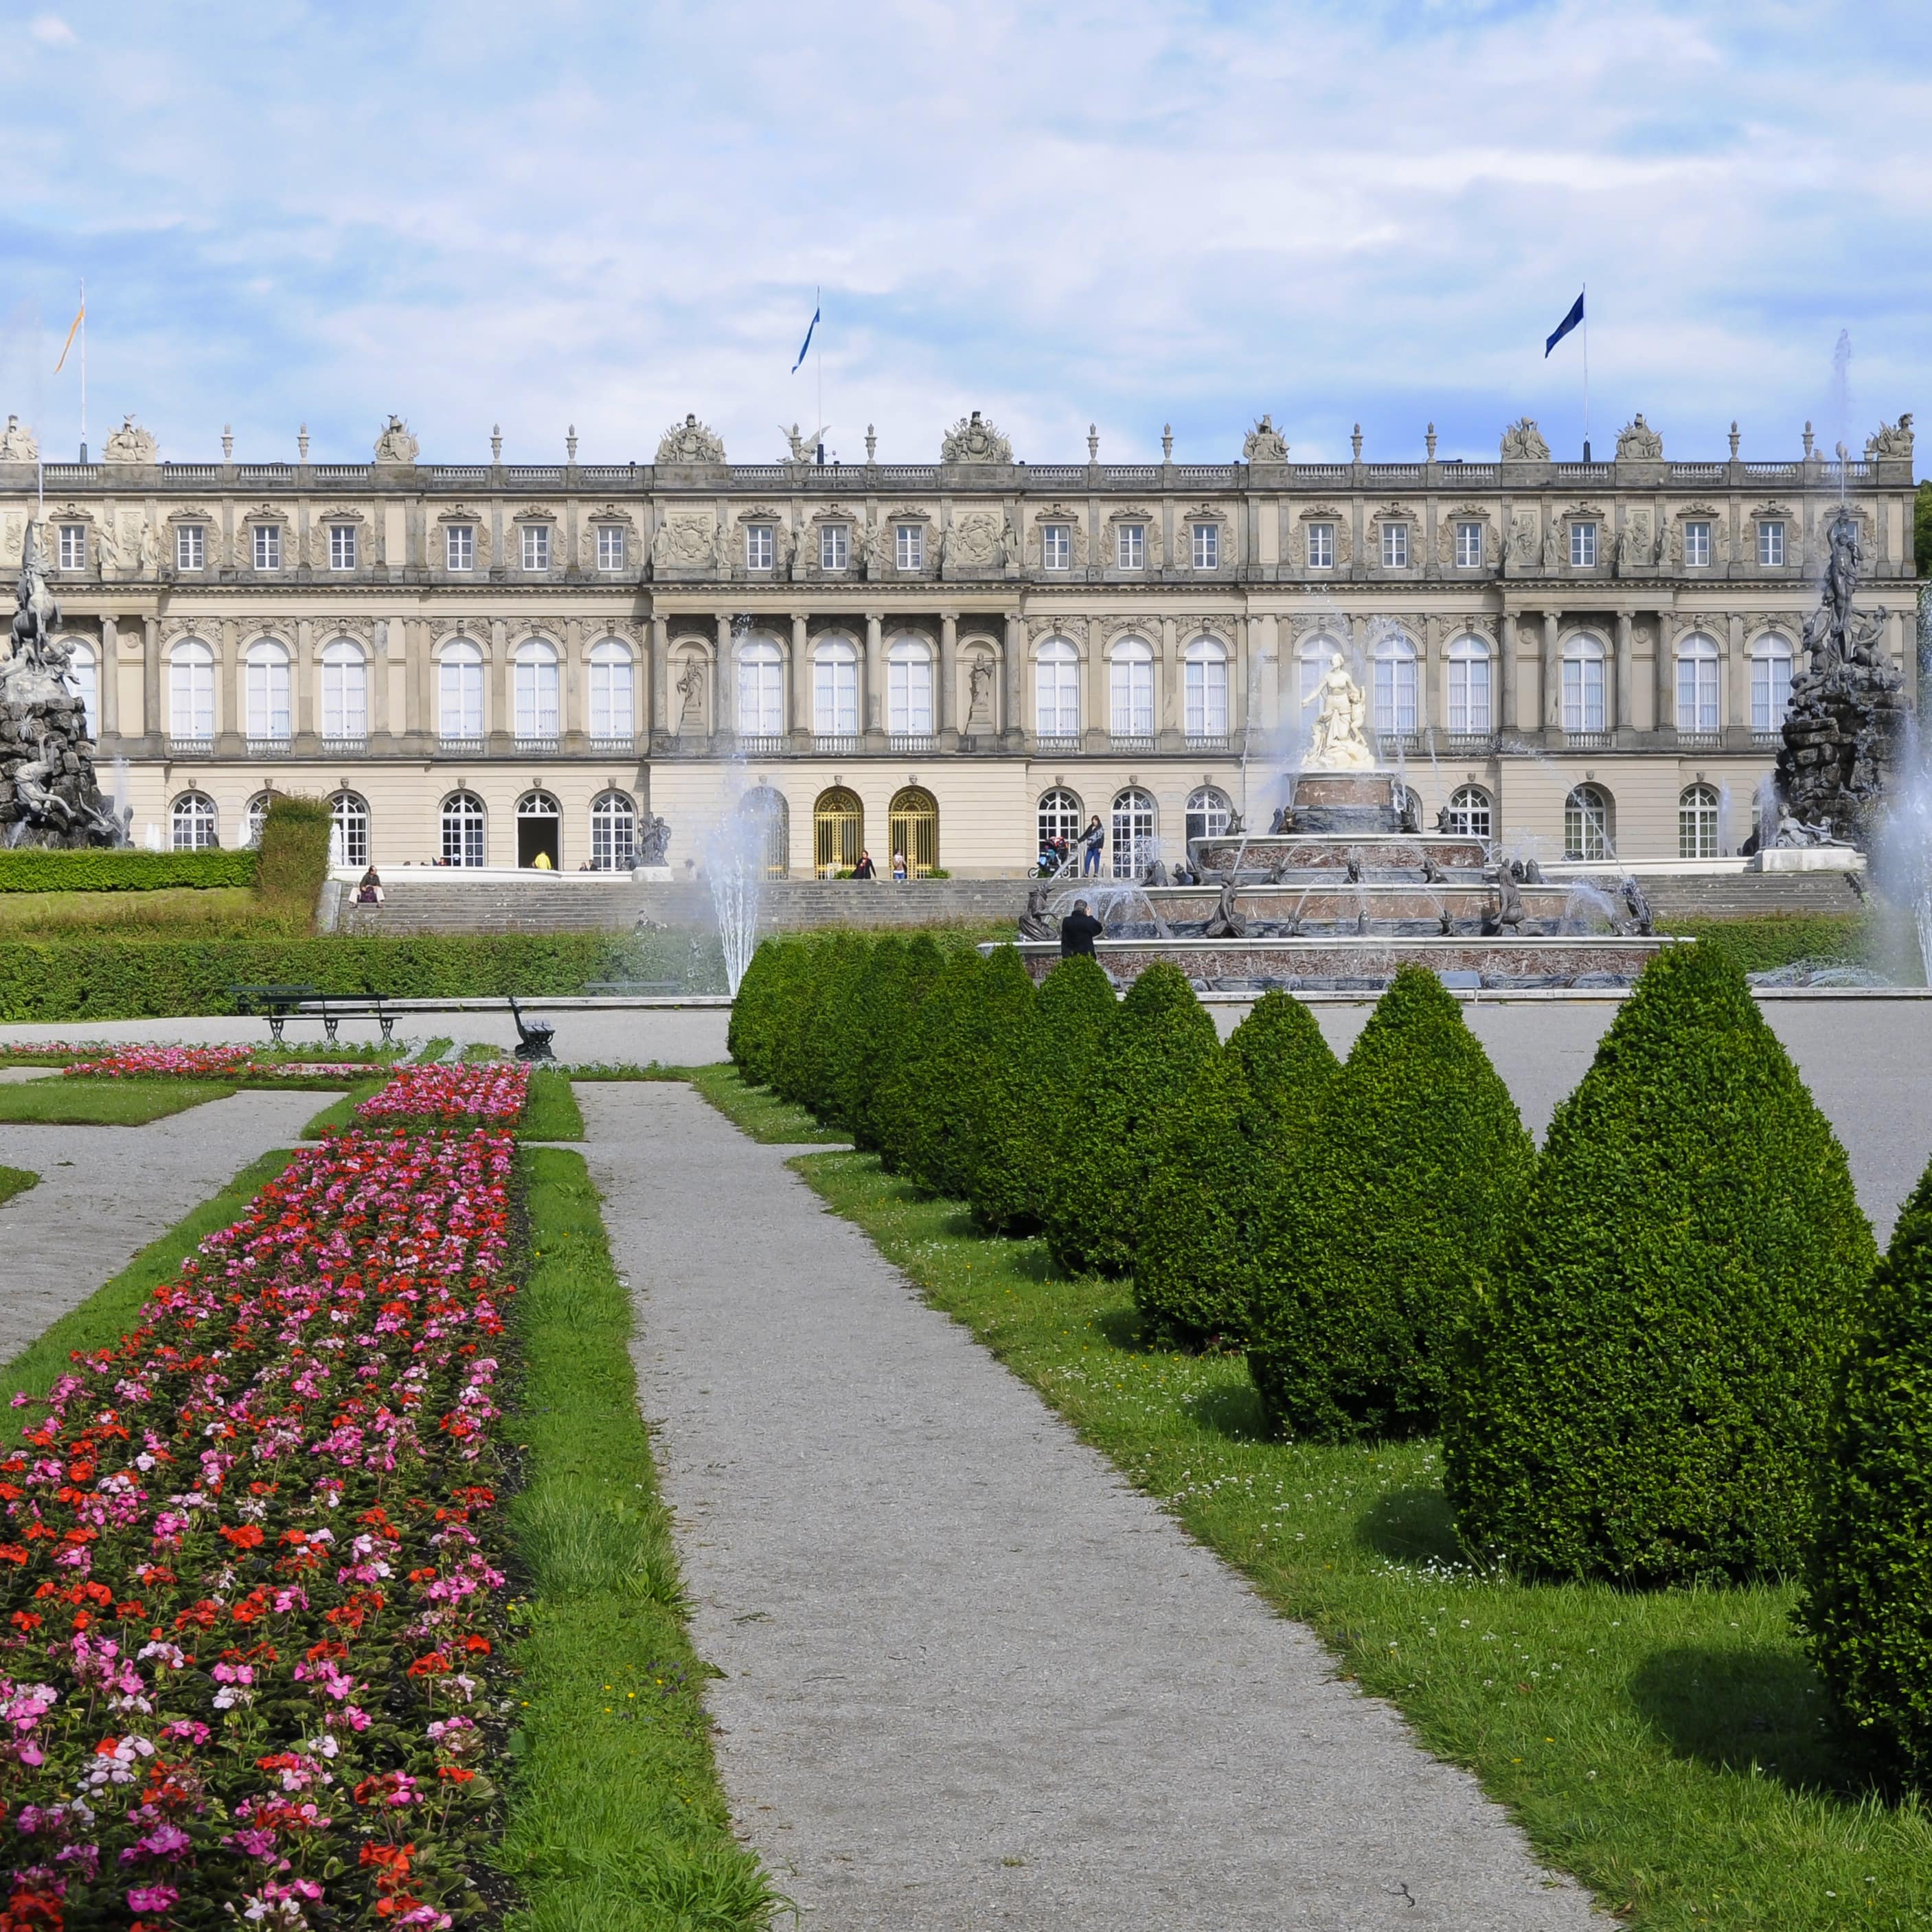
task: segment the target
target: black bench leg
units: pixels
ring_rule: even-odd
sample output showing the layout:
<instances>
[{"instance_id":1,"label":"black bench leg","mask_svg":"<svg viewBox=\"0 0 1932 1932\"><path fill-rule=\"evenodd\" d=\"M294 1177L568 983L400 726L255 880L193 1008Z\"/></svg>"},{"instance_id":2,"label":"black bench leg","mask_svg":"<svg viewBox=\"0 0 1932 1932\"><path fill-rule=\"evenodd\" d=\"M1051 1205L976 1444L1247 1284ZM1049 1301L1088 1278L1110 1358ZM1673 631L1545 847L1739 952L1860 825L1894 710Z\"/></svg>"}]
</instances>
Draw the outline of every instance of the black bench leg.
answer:
<instances>
[{"instance_id":1,"label":"black bench leg","mask_svg":"<svg viewBox=\"0 0 1932 1932\"><path fill-rule=\"evenodd\" d=\"M324 1016L324 1022L327 1041L332 1045L336 1042L339 1020L335 1016Z\"/></svg>"},{"instance_id":2,"label":"black bench leg","mask_svg":"<svg viewBox=\"0 0 1932 1932\"><path fill-rule=\"evenodd\" d=\"M393 1017L386 1014L379 1016L382 1040L385 1044L392 1043L394 1022Z\"/></svg>"},{"instance_id":3,"label":"black bench leg","mask_svg":"<svg viewBox=\"0 0 1932 1932\"><path fill-rule=\"evenodd\" d=\"M280 1015L270 1015L268 1019L273 1042L278 1046L283 1042L283 1031L286 1016Z\"/></svg>"}]
</instances>

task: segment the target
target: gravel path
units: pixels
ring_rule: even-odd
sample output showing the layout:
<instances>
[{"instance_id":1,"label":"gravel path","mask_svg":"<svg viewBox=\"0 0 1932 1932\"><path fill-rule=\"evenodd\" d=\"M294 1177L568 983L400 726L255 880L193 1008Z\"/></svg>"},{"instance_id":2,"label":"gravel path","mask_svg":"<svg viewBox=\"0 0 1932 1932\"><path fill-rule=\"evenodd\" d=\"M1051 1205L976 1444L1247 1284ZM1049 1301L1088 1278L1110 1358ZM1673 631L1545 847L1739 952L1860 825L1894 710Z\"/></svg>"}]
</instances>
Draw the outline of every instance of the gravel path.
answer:
<instances>
[{"instance_id":1,"label":"gravel path","mask_svg":"<svg viewBox=\"0 0 1932 1932\"><path fill-rule=\"evenodd\" d=\"M1389 1708L1341 1684L1312 1635L1276 1616L910 1285L782 1163L795 1150L754 1144L682 1084L584 1084L577 1089L616 1258L638 1295L640 1383L678 1534L700 1652L727 1674L711 1688L721 1768L738 1822L816 1926L835 1932L979 1932L997 1924L1090 1932L1311 1928L1325 1932L1565 1932L1596 1923L1584 1892L1538 1868L1519 1834L1469 1778L1423 1753Z\"/></svg>"},{"instance_id":2,"label":"gravel path","mask_svg":"<svg viewBox=\"0 0 1932 1932\"><path fill-rule=\"evenodd\" d=\"M0 1124L0 1165L27 1168L40 1175L39 1184L0 1204L0 1363L10 1360L56 1319L120 1271L139 1251L193 1208L219 1192L244 1166L269 1150L295 1144L306 1121L340 1096L326 1092L244 1091L142 1126L70 1126Z\"/></svg>"}]
</instances>

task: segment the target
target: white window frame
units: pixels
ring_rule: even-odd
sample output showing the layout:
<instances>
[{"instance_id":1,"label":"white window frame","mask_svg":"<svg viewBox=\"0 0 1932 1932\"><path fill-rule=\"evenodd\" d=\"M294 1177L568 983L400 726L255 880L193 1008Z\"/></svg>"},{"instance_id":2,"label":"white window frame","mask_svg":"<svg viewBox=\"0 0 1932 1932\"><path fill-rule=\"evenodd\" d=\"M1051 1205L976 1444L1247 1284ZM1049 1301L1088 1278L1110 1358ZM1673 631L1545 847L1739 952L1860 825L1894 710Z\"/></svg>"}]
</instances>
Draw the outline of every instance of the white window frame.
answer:
<instances>
[{"instance_id":1,"label":"white window frame","mask_svg":"<svg viewBox=\"0 0 1932 1932\"><path fill-rule=\"evenodd\" d=\"M87 526L83 523L62 523L58 526L58 568L63 572L85 570L87 560Z\"/></svg>"},{"instance_id":2,"label":"white window frame","mask_svg":"<svg viewBox=\"0 0 1932 1932\"><path fill-rule=\"evenodd\" d=\"M251 740L268 743L287 742L292 737L292 692L290 657L286 648L276 639L260 638L249 645L243 666L247 736Z\"/></svg>"},{"instance_id":3,"label":"white window frame","mask_svg":"<svg viewBox=\"0 0 1932 1932\"><path fill-rule=\"evenodd\" d=\"M1720 729L1719 656L1714 641L1700 633L1692 633L1679 640L1676 647L1676 726L1679 731L1711 734Z\"/></svg>"},{"instance_id":4,"label":"white window frame","mask_svg":"<svg viewBox=\"0 0 1932 1932\"><path fill-rule=\"evenodd\" d=\"M1334 567L1336 526L1331 520L1312 521L1306 526L1306 540L1309 569L1330 570Z\"/></svg>"},{"instance_id":5,"label":"white window frame","mask_svg":"<svg viewBox=\"0 0 1932 1932\"><path fill-rule=\"evenodd\" d=\"M638 814L636 803L626 792L608 789L592 800L590 818L591 868L594 871L630 870L634 863Z\"/></svg>"},{"instance_id":6,"label":"white window frame","mask_svg":"<svg viewBox=\"0 0 1932 1932\"><path fill-rule=\"evenodd\" d=\"M1712 526L1707 519L1687 520L1683 525L1683 554L1686 568L1708 568L1712 553Z\"/></svg>"},{"instance_id":7,"label":"white window frame","mask_svg":"<svg viewBox=\"0 0 1932 1932\"><path fill-rule=\"evenodd\" d=\"M178 851L214 849L218 847L218 813L212 798L197 790L182 793L172 802L170 812L170 849Z\"/></svg>"},{"instance_id":8,"label":"white window frame","mask_svg":"<svg viewBox=\"0 0 1932 1932\"><path fill-rule=\"evenodd\" d=\"M1066 639L1055 637L1043 641L1035 659L1036 729L1037 736L1062 738L1078 737L1081 730L1080 682L1081 665L1077 648Z\"/></svg>"},{"instance_id":9,"label":"white window frame","mask_svg":"<svg viewBox=\"0 0 1932 1932\"><path fill-rule=\"evenodd\" d=\"M1451 736L1485 737L1495 730L1491 653L1486 640L1466 634L1452 641L1448 655L1448 731Z\"/></svg>"},{"instance_id":10,"label":"white window frame","mask_svg":"<svg viewBox=\"0 0 1932 1932\"><path fill-rule=\"evenodd\" d=\"M1218 838L1225 835L1232 820L1233 808L1230 799L1219 787L1210 784L1196 788L1186 799L1184 818L1184 837L1189 850L1196 838Z\"/></svg>"},{"instance_id":11,"label":"white window frame","mask_svg":"<svg viewBox=\"0 0 1932 1932\"><path fill-rule=\"evenodd\" d=\"M366 800L353 791L339 791L331 798L330 866L333 868L365 868L371 861L370 815Z\"/></svg>"},{"instance_id":12,"label":"white window frame","mask_svg":"<svg viewBox=\"0 0 1932 1932\"><path fill-rule=\"evenodd\" d=\"M607 522L596 525L598 571L603 574L622 574L628 565L628 532L624 524Z\"/></svg>"},{"instance_id":13,"label":"white window frame","mask_svg":"<svg viewBox=\"0 0 1932 1932\"><path fill-rule=\"evenodd\" d=\"M895 525L895 551L896 568L901 571L915 571L924 567L924 527L918 524L902 523Z\"/></svg>"},{"instance_id":14,"label":"white window frame","mask_svg":"<svg viewBox=\"0 0 1932 1932\"><path fill-rule=\"evenodd\" d=\"M1190 739L1225 740L1229 730L1228 662L1227 651L1217 639L1204 635L1188 645L1184 662L1184 733Z\"/></svg>"},{"instance_id":15,"label":"white window frame","mask_svg":"<svg viewBox=\"0 0 1932 1932\"><path fill-rule=\"evenodd\" d=\"M1680 795L1678 813L1679 858L1694 860L1714 859L1719 856L1721 825L1721 802L1717 789L1702 780L1684 788Z\"/></svg>"},{"instance_id":16,"label":"white window frame","mask_svg":"<svg viewBox=\"0 0 1932 1932\"><path fill-rule=\"evenodd\" d=\"M358 549L358 526L354 524L334 524L328 526L330 568L332 571L354 571L357 567Z\"/></svg>"},{"instance_id":17,"label":"white window frame","mask_svg":"<svg viewBox=\"0 0 1932 1932\"><path fill-rule=\"evenodd\" d=\"M1461 520L1456 525L1456 566L1460 569L1481 568L1484 560L1484 526L1479 520Z\"/></svg>"},{"instance_id":18,"label":"white window frame","mask_svg":"<svg viewBox=\"0 0 1932 1932\"><path fill-rule=\"evenodd\" d=\"M475 740L484 735L484 660L482 650L473 640L458 639L445 646L438 662L438 703L439 736L447 740Z\"/></svg>"},{"instance_id":19,"label":"white window frame","mask_svg":"<svg viewBox=\"0 0 1932 1932\"><path fill-rule=\"evenodd\" d=\"M890 734L915 736L930 735L933 728L934 674L931 651L922 640L903 637L892 643L886 657L888 730Z\"/></svg>"},{"instance_id":20,"label":"white window frame","mask_svg":"<svg viewBox=\"0 0 1932 1932\"><path fill-rule=\"evenodd\" d=\"M1072 557L1072 534L1071 525L1060 522L1048 522L1041 526L1042 568L1052 571L1065 571L1071 568Z\"/></svg>"},{"instance_id":21,"label":"white window frame","mask_svg":"<svg viewBox=\"0 0 1932 1932\"><path fill-rule=\"evenodd\" d=\"M487 862L488 812L482 800L471 790L459 790L445 798L439 812L441 855L447 862L460 868L484 866Z\"/></svg>"},{"instance_id":22,"label":"white window frame","mask_svg":"<svg viewBox=\"0 0 1932 1932\"><path fill-rule=\"evenodd\" d=\"M1117 640L1109 656L1110 730L1113 737L1149 738L1154 734L1154 653L1150 644L1136 637Z\"/></svg>"},{"instance_id":23,"label":"white window frame","mask_svg":"<svg viewBox=\"0 0 1932 1932\"><path fill-rule=\"evenodd\" d=\"M745 557L746 570L770 572L772 568L776 547L774 528L771 525L754 524L745 526Z\"/></svg>"},{"instance_id":24,"label":"white window frame","mask_svg":"<svg viewBox=\"0 0 1932 1932\"><path fill-rule=\"evenodd\" d=\"M849 568L850 533L848 525L836 522L820 525L819 540L819 563L821 572L842 573Z\"/></svg>"},{"instance_id":25,"label":"white window frame","mask_svg":"<svg viewBox=\"0 0 1932 1932\"><path fill-rule=\"evenodd\" d=\"M1140 523L1124 523L1116 526L1116 568L1137 571L1144 568L1146 525Z\"/></svg>"},{"instance_id":26,"label":"white window frame","mask_svg":"<svg viewBox=\"0 0 1932 1932\"><path fill-rule=\"evenodd\" d=\"M1142 787L1129 786L1116 795L1110 808L1108 828L1112 875L1118 879L1136 878L1145 869L1150 846L1158 847L1158 806L1152 794Z\"/></svg>"},{"instance_id":27,"label":"white window frame","mask_svg":"<svg viewBox=\"0 0 1932 1932\"><path fill-rule=\"evenodd\" d=\"M1780 731L1790 704L1794 655L1789 640L1775 634L1766 634L1754 642L1751 650L1752 700L1752 729L1756 734L1767 735Z\"/></svg>"},{"instance_id":28,"label":"white window frame","mask_svg":"<svg viewBox=\"0 0 1932 1932\"><path fill-rule=\"evenodd\" d=\"M279 572L283 567L282 556L283 530L280 524L260 523L251 525L253 568L258 572Z\"/></svg>"},{"instance_id":29,"label":"white window frame","mask_svg":"<svg viewBox=\"0 0 1932 1932\"><path fill-rule=\"evenodd\" d=\"M1598 558L1598 527L1594 520L1580 518L1571 520L1569 528L1570 567L1580 568L1595 568Z\"/></svg>"},{"instance_id":30,"label":"white window frame","mask_svg":"<svg viewBox=\"0 0 1932 1932\"><path fill-rule=\"evenodd\" d=\"M1761 568L1783 568L1786 560L1786 530L1784 519L1764 518L1757 521L1758 560Z\"/></svg>"},{"instance_id":31,"label":"white window frame","mask_svg":"<svg viewBox=\"0 0 1932 1932\"><path fill-rule=\"evenodd\" d=\"M1068 788L1057 785L1041 795L1036 806L1036 831L1040 851L1046 853L1049 838L1057 836L1065 838L1071 851L1076 850L1085 822L1084 807L1078 795Z\"/></svg>"},{"instance_id":32,"label":"white window frame","mask_svg":"<svg viewBox=\"0 0 1932 1932\"><path fill-rule=\"evenodd\" d=\"M215 734L215 656L211 646L203 640L190 638L176 645L169 663L170 736L184 740L210 740Z\"/></svg>"},{"instance_id":33,"label":"white window frame","mask_svg":"<svg viewBox=\"0 0 1932 1932\"><path fill-rule=\"evenodd\" d=\"M1600 640L1581 633L1564 644L1561 662L1562 729L1568 734L1598 733L1606 730L1606 652Z\"/></svg>"},{"instance_id":34,"label":"white window frame","mask_svg":"<svg viewBox=\"0 0 1932 1932\"><path fill-rule=\"evenodd\" d=\"M821 736L855 736L858 731L858 650L850 640L836 637L823 639L815 648L813 659L814 731Z\"/></svg>"},{"instance_id":35,"label":"white window frame","mask_svg":"<svg viewBox=\"0 0 1932 1932\"><path fill-rule=\"evenodd\" d=\"M628 645L615 637L604 637L592 646L588 661L590 736L596 740L616 740L632 738L634 731L635 660Z\"/></svg>"},{"instance_id":36,"label":"white window frame","mask_svg":"<svg viewBox=\"0 0 1932 1932\"><path fill-rule=\"evenodd\" d=\"M92 740L98 736L98 728L99 664L92 645L81 639L72 641L68 674L77 688L82 704L84 735Z\"/></svg>"},{"instance_id":37,"label":"white window frame","mask_svg":"<svg viewBox=\"0 0 1932 1932\"><path fill-rule=\"evenodd\" d=\"M1493 836L1494 806L1492 798L1484 787L1471 784L1458 787L1453 791L1448 802L1448 829L1453 835L1480 838L1486 842Z\"/></svg>"},{"instance_id":38,"label":"white window frame","mask_svg":"<svg viewBox=\"0 0 1932 1932\"><path fill-rule=\"evenodd\" d=\"M1204 519L1190 524L1191 566L1196 572L1217 571L1221 563L1221 529L1218 523Z\"/></svg>"},{"instance_id":39,"label":"white window frame","mask_svg":"<svg viewBox=\"0 0 1932 1932\"><path fill-rule=\"evenodd\" d=\"M1405 637L1392 637L1376 645L1373 662L1372 728L1378 735L1412 736L1419 728L1418 654L1413 643Z\"/></svg>"},{"instance_id":40,"label":"white window frame","mask_svg":"<svg viewBox=\"0 0 1932 1932\"><path fill-rule=\"evenodd\" d=\"M1608 794L1594 784L1588 783L1574 788L1565 799L1564 808L1564 852L1567 862L1600 861L1612 856L1615 848L1610 819L1612 808Z\"/></svg>"},{"instance_id":41,"label":"white window frame","mask_svg":"<svg viewBox=\"0 0 1932 1932\"><path fill-rule=\"evenodd\" d=\"M766 637L754 637L746 639L737 649L735 662L737 682L737 729L741 735L773 736L784 731L784 656L776 641Z\"/></svg>"},{"instance_id":42,"label":"white window frame","mask_svg":"<svg viewBox=\"0 0 1932 1932\"><path fill-rule=\"evenodd\" d=\"M449 573L472 572L476 566L476 527L468 524L454 524L445 526L446 544L445 568Z\"/></svg>"},{"instance_id":43,"label":"white window frame","mask_svg":"<svg viewBox=\"0 0 1932 1932\"><path fill-rule=\"evenodd\" d=\"M351 640L339 638L332 640L321 652L320 672L322 689L322 737L344 743L366 740L368 733L368 667L360 647Z\"/></svg>"},{"instance_id":44,"label":"white window frame","mask_svg":"<svg viewBox=\"0 0 1932 1932\"><path fill-rule=\"evenodd\" d=\"M176 567L177 571L199 572L206 569L206 528L200 524L183 524L176 526Z\"/></svg>"},{"instance_id":45,"label":"white window frame","mask_svg":"<svg viewBox=\"0 0 1932 1932\"><path fill-rule=\"evenodd\" d=\"M1409 559L1408 526L1405 520L1391 518L1382 524L1382 564L1384 569L1407 569Z\"/></svg>"},{"instance_id":46,"label":"white window frame","mask_svg":"<svg viewBox=\"0 0 1932 1932\"><path fill-rule=\"evenodd\" d=\"M551 526L544 523L526 523L520 526L521 568L525 574L546 574L550 568L551 547Z\"/></svg>"},{"instance_id":47,"label":"white window frame","mask_svg":"<svg viewBox=\"0 0 1932 1932\"><path fill-rule=\"evenodd\" d=\"M560 659L556 647L546 638L528 638L518 644L512 662L513 733L520 740L556 739L560 734Z\"/></svg>"}]
</instances>

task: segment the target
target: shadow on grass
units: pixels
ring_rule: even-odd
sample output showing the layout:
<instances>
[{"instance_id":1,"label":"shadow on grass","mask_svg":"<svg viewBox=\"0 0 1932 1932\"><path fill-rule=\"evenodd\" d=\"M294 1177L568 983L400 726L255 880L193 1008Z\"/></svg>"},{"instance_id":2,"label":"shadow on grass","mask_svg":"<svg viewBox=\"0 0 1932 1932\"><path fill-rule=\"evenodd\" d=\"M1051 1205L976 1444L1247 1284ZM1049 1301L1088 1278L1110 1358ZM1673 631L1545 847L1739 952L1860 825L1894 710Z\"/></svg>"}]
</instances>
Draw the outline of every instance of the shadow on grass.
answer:
<instances>
[{"instance_id":1,"label":"shadow on grass","mask_svg":"<svg viewBox=\"0 0 1932 1932\"><path fill-rule=\"evenodd\" d=\"M1673 1754L1722 1772L1766 1775L1801 1793L1843 1798L1873 1795L1870 1772L1846 1752L1830 1719L1830 1707L1823 1686L1805 1660L1794 1652L1762 1646L1679 1645L1658 1650L1645 1660L1629 1682L1632 1702Z\"/></svg>"},{"instance_id":2,"label":"shadow on grass","mask_svg":"<svg viewBox=\"0 0 1932 1932\"><path fill-rule=\"evenodd\" d=\"M1391 1561L1408 1565L1434 1563L1459 1566L1466 1561L1455 1532L1452 1511L1440 1486L1409 1484L1383 1493L1358 1519L1355 1528L1358 1540L1364 1546Z\"/></svg>"},{"instance_id":3,"label":"shadow on grass","mask_svg":"<svg viewBox=\"0 0 1932 1932\"><path fill-rule=\"evenodd\" d=\"M1250 1383L1231 1382L1185 1396L1180 1405L1184 1412L1204 1429L1233 1442L1262 1442L1269 1439L1270 1432L1258 1393Z\"/></svg>"}]
</instances>

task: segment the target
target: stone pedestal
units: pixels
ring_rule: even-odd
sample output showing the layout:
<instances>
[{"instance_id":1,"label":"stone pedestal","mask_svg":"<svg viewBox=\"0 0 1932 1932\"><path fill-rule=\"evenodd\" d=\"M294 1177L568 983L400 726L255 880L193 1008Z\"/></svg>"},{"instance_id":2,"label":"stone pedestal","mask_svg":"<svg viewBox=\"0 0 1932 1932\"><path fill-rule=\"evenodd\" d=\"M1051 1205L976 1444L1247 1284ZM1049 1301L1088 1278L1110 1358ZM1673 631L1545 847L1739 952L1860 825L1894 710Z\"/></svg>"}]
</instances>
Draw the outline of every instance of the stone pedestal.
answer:
<instances>
[{"instance_id":1,"label":"stone pedestal","mask_svg":"<svg viewBox=\"0 0 1932 1932\"><path fill-rule=\"evenodd\" d=\"M1297 833L1394 834L1402 831L1401 814L1394 803L1395 782L1389 775L1372 773L1304 773L1295 780L1292 795L1293 826Z\"/></svg>"},{"instance_id":2,"label":"stone pedestal","mask_svg":"<svg viewBox=\"0 0 1932 1932\"><path fill-rule=\"evenodd\" d=\"M1865 854L1846 847L1784 847L1761 849L1755 856L1756 869L1760 872L1862 872L1868 868Z\"/></svg>"}]
</instances>

